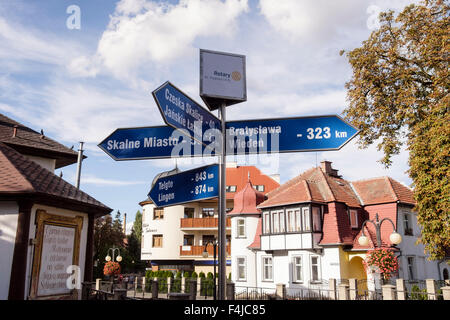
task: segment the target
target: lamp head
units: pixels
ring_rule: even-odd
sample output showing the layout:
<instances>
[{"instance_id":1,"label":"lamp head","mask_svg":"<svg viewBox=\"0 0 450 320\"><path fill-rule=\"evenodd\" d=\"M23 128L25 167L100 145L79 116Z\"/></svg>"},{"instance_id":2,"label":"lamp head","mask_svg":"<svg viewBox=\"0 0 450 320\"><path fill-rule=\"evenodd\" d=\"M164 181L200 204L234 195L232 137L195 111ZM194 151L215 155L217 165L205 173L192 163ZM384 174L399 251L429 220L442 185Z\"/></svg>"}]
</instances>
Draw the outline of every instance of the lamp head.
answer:
<instances>
[{"instance_id":1,"label":"lamp head","mask_svg":"<svg viewBox=\"0 0 450 320\"><path fill-rule=\"evenodd\" d=\"M117 256L116 260L117 262L121 262L122 260L122 256L118 255L120 256Z\"/></svg>"},{"instance_id":2,"label":"lamp head","mask_svg":"<svg viewBox=\"0 0 450 320\"><path fill-rule=\"evenodd\" d=\"M105 259L107 262L111 261L111 256L107 255L105 258Z\"/></svg>"},{"instance_id":3,"label":"lamp head","mask_svg":"<svg viewBox=\"0 0 450 320\"><path fill-rule=\"evenodd\" d=\"M369 240L368 237L367 237L363 235L361 235L358 239L358 243L362 246L367 246L369 244Z\"/></svg>"},{"instance_id":4,"label":"lamp head","mask_svg":"<svg viewBox=\"0 0 450 320\"><path fill-rule=\"evenodd\" d=\"M401 235L398 233L394 231L395 232L391 233L390 238L389 238L391 242L392 243L396 245L400 243L401 243L402 239Z\"/></svg>"}]
</instances>

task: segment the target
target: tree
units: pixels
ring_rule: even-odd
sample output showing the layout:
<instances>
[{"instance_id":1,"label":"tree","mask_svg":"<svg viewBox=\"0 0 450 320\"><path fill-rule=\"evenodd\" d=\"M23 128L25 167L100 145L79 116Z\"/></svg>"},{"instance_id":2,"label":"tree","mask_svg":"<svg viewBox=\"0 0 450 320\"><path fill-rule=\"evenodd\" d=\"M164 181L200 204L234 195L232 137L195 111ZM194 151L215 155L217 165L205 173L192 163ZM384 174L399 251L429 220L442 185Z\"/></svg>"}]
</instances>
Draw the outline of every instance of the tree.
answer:
<instances>
[{"instance_id":1,"label":"tree","mask_svg":"<svg viewBox=\"0 0 450 320\"><path fill-rule=\"evenodd\" d=\"M391 157L399 152L405 142L409 151L409 174L412 179L416 204L415 208L422 231L419 241L424 244L431 259L442 259L445 255L445 250L450 247L449 206L449 159L450 141L449 54L450 50L449 31L449 1L425 0L418 5L413 4L406 7L395 18L393 10L380 13L380 28L372 32L368 39L363 42L361 47L346 53L353 70L352 78L346 85L349 105L344 111L344 116L360 130L358 145L363 148L378 141L378 149L385 153L381 162L388 168L392 162Z\"/></svg>"},{"instance_id":2,"label":"tree","mask_svg":"<svg viewBox=\"0 0 450 320\"><path fill-rule=\"evenodd\" d=\"M137 238L139 242L139 245L141 245L142 237L142 214L139 210L136 212L135 219L133 224L133 228L135 232Z\"/></svg>"}]
</instances>

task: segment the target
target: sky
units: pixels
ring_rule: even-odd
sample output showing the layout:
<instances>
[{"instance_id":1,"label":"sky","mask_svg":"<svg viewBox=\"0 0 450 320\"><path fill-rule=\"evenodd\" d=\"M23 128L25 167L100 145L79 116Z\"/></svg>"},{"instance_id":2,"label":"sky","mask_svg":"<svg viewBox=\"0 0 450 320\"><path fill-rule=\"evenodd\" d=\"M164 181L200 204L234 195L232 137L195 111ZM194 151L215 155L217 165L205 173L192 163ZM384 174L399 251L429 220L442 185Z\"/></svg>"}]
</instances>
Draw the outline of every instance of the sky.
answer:
<instances>
[{"instance_id":1,"label":"sky","mask_svg":"<svg viewBox=\"0 0 450 320\"><path fill-rule=\"evenodd\" d=\"M0 0L0 112L38 131L42 128L46 135L69 147L83 141L87 158L82 164L81 189L116 211L127 213L128 231L140 206L139 202L146 199L153 179L159 172L172 169L176 165L183 170L215 162L217 158L115 161L99 148L98 144L117 128L165 125L150 93L168 80L200 104L204 105L199 96L199 48L246 55L247 101L227 107L227 120L237 120L327 115L340 115L348 105L345 84L351 77L351 68L345 56L338 54L343 49L348 51L360 46L378 26L377 14L388 9L399 11L405 6L418 1L406 0L313 0L186 0L174 1L126 0L47 0L43 1L21 0ZM389 176L406 185L412 185L408 174L408 151L404 149L393 160L392 166L386 169L379 161L383 155L375 144L366 149L358 149L357 137L337 151L309 152L243 157L227 157L241 165L255 165L267 174L279 174L282 183L325 160L330 161L344 178L351 181L381 176ZM75 185L76 164L55 170L67 181Z\"/></svg>"}]
</instances>

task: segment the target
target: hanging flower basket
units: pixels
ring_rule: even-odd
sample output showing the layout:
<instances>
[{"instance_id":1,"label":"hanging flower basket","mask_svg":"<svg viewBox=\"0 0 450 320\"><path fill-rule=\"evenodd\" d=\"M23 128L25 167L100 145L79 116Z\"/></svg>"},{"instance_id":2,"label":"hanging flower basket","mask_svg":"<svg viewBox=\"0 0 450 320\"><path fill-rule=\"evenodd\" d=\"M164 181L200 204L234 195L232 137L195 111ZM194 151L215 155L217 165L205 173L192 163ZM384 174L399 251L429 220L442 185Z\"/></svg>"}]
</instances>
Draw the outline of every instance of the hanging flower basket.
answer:
<instances>
[{"instance_id":1,"label":"hanging flower basket","mask_svg":"<svg viewBox=\"0 0 450 320\"><path fill-rule=\"evenodd\" d=\"M108 261L110 262L106 262L104 267L103 272L105 276L110 276L119 275L121 271L120 263L116 262Z\"/></svg>"},{"instance_id":2,"label":"hanging flower basket","mask_svg":"<svg viewBox=\"0 0 450 320\"><path fill-rule=\"evenodd\" d=\"M389 280L392 274L397 272L399 266L397 257L394 254L393 250L388 249L384 248L376 248L378 249L369 250L366 255L366 257L363 261L365 266L372 272L381 273L383 280Z\"/></svg>"}]
</instances>

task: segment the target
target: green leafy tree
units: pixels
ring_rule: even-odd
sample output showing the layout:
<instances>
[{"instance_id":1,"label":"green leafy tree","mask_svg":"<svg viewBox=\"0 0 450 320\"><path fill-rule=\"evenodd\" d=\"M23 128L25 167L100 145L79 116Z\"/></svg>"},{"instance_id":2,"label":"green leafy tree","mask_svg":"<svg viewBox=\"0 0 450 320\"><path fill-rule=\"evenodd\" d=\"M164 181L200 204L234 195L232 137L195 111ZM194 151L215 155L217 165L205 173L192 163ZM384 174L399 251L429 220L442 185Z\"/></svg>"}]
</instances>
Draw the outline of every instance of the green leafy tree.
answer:
<instances>
[{"instance_id":1,"label":"green leafy tree","mask_svg":"<svg viewBox=\"0 0 450 320\"><path fill-rule=\"evenodd\" d=\"M368 39L363 42L362 46L346 53L353 70L352 79L346 83L349 105L344 112L346 118L360 130L359 143L363 148L377 142L379 150L384 151L384 158L380 160L387 168L392 162L392 156L398 154L405 142L409 151L409 174L413 181L414 195L416 202L415 208L422 231L419 241L423 243L431 259L442 259L445 255L445 250L450 247L449 206L449 162L450 140L449 55L450 49L449 32L450 26L448 1L427 0L407 6L396 17L393 11L379 13L380 28L372 32Z\"/></svg>"}]
</instances>

